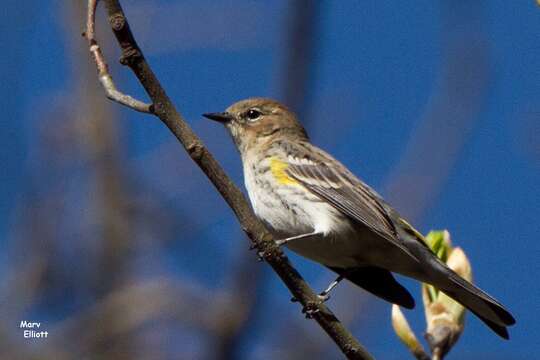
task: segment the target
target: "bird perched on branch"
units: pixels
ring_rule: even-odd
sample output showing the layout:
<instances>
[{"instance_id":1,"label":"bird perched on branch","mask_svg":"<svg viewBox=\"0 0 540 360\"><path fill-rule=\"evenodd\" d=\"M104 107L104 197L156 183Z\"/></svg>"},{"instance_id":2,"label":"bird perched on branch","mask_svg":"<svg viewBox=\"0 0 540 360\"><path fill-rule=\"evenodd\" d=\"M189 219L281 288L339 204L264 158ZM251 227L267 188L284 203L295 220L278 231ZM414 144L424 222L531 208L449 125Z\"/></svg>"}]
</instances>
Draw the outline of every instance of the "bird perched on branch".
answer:
<instances>
[{"instance_id":1,"label":"bird perched on branch","mask_svg":"<svg viewBox=\"0 0 540 360\"><path fill-rule=\"evenodd\" d=\"M232 136L242 158L245 183L254 212L268 227L280 245L284 245L303 256L327 266L340 276L321 295L324 299L333 287L343 278L388 301L406 308L414 308L414 297L392 276L394 272L431 284L465 306L501 337L508 338L507 326L515 324L513 316L495 299L458 275L437 258L425 244L421 235L372 189L326 152L311 144L305 130L292 112L278 102L263 98L251 98L233 104L223 112L203 114L207 118L223 123Z\"/></svg>"}]
</instances>

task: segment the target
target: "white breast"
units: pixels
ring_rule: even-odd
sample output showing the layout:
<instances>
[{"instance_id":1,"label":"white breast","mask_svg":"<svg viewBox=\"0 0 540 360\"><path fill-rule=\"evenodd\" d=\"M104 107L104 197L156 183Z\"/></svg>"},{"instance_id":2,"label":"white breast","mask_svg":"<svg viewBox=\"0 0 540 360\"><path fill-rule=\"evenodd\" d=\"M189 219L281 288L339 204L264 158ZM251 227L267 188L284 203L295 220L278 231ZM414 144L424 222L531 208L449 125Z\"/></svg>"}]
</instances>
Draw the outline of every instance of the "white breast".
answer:
<instances>
[{"instance_id":1,"label":"white breast","mask_svg":"<svg viewBox=\"0 0 540 360\"><path fill-rule=\"evenodd\" d=\"M245 185L253 208L257 216L271 227L274 231L287 236L291 236L315 231L327 234L334 231L341 231L340 227L344 225L342 214L332 206L323 201L300 185L292 185L278 184L269 170L264 174L254 172L252 163L244 162ZM259 166L265 166L268 164L260 163Z\"/></svg>"},{"instance_id":2,"label":"white breast","mask_svg":"<svg viewBox=\"0 0 540 360\"><path fill-rule=\"evenodd\" d=\"M286 185L277 183L270 171L263 173L257 173L251 163L244 161L244 170L245 184L251 203L256 215L265 223L277 238L281 239L293 236L320 231L321 235L292 241L286 246L301 255L329 266L345 267L357 264L353 256L361 250L354 236L351 224L346 217L333 207L299 185ZM263 167L268 164L259 163L257 168Z\"/></svg>"}]
</instances>

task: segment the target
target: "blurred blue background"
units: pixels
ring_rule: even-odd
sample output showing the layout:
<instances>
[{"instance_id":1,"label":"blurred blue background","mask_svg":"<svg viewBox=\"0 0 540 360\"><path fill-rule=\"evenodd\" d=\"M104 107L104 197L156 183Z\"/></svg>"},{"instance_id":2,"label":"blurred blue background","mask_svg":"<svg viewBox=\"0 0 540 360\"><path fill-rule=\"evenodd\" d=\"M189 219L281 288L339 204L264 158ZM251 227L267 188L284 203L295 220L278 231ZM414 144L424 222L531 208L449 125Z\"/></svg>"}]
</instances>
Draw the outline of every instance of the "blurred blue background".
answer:
<instances>
[{"instance_id":1,"label":"blurred blue background","mask_svg":"<svg viewBox=\"0 0 540 360\"><path fill-rule=\"evenodd\" d=\"M250 96L269 96L285 102L298 113L315 143L333 154L376 189L423 232L447 227L455 244L463 247L472 262L475 282L505 304L518 319L508 343L499 339L472 316L468 317L464 334L448 359L528 359L540 352L539 275L540 155L540 8L535 1L348 1L294 2L133 0L122 4L141 47L176 106L237 183L243 183L239 157L224 129L200 117L203 112L221 111L231 103ZM2 132L0 207L1 331L4 338L0 343L2 358L52 358L231 359L305 358L308 354L327 359L340 357L332 343L312 321L304 320L298 304L289 303L289 292L264 263L258 263L230 210L158 119L139 114L107 101L100 88L82 36L85 2L6 0L0 15ZM391 330L389 305L345 284L338 289L328 304L378 359L410 358ZM100 7L97 33L119 88L142 99L147 98L131 73L116 62L119 55ZM321 267L291 254L293 262L315 289L322 289L333 276ZM23 340L17 324L22 320L42 321L51 332L47 340ZM422 308L405 312L420 337L424 329ZM419 284L404 280L420 305Z\"/></svg>"}]
</instances>

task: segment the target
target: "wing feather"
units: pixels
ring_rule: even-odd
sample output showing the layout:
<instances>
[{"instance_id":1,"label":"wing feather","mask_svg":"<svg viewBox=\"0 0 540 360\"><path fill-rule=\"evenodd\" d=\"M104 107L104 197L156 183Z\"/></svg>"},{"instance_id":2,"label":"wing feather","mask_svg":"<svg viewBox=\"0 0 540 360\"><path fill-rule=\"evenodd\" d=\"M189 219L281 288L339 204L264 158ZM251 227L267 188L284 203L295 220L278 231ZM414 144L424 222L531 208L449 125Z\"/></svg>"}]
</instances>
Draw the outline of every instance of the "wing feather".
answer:
<instances>
[{"instance_id":1,"label":"wing feather","mask_svg":"<svg viewBox=\"0 0 540 360\"><path fill-rule=\"evenodd\" d=\"M341 164L326 153L308 143L300 145L290 145L289 150L288 166L286 170L287 174L299 182L314 194L327 201L337 209L355 221L365 226L385 239L393 243L409 254L411 253L400 240L393 221L385 209L382 198L373 190L357 178Z\"/></svg>"}]
</instances>

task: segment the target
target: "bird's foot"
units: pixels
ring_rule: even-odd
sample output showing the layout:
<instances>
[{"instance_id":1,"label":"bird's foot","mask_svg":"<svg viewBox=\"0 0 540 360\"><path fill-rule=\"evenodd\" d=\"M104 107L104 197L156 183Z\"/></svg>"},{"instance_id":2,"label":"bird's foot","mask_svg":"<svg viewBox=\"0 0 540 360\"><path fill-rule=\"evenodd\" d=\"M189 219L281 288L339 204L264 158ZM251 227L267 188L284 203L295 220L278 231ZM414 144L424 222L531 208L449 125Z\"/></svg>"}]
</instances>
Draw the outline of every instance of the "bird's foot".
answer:
<instances>
[{"instance_id":1,"label":"bird's foot","mask_svg":"<svg viewBox=\"0 0 540 360\"><path fill-rule=\"evenodd\" d=\"M303 307L302 312L304 314L305 314L306 319L312 319L314 315L320 312L320 310L317 305L318 304L308 303L307 305Z\"/></svg>"},{"instance_id":2,"label":"bird's foot","mask_svg":"<svg viewBox=\"0 0 540 360\"><path fill-rule=\"evenodd\" d=\"M330 299L330 295L324 291L317 295L317 296L321 303L325 303L326 301Z\"/></svg>"}]
</instances>

